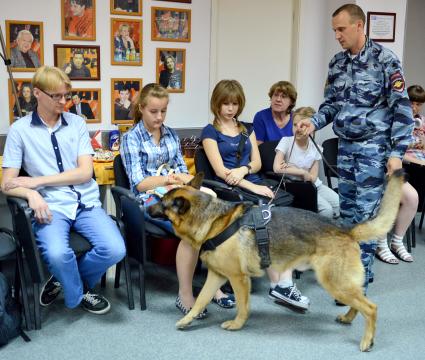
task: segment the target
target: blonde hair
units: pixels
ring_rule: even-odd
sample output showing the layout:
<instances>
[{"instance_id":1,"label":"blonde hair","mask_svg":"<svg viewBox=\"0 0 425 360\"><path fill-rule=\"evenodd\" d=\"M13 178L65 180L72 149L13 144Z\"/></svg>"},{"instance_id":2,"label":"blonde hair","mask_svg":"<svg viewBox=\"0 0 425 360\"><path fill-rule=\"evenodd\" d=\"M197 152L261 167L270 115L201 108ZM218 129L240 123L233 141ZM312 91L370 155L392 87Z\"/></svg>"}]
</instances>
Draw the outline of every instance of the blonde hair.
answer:
<instances>
[{"instance_id":1,"label":"blonde hair","mask_svg":"<svg viewBox=\"0 0 425 360\"><path fill-rule=\"evenodd\" d=\"M169 97L168 91L165 88L158 84L154 83L149 83L141 90L135 105L135 117L134 124L138 124L142 118L142 114L140 110L141 107L146 107L149 97L153 97L161 99L166 98L168 101Z\"/></svg>"},{"instance_id":2,"label":"blonde hair","mask_svg":"<svg viewBox=\"0 0 425 360\"><path fill-rule=\"evenodd\" d=\"M293 124L296 120L294 119L298 118L300 120L308 118L311 118L316 112L314 108L310 107L300 107L295 110L293 114Z\"/></svg>"},{"instance_id":3,"label":"blonde hair","mask_svg":"<svg viewBox=\"0 0 425 360\"><path fill-rule=\"evenodd\" d=\"M32 84L33 88L37 88L43 90L48 90L55 91L63 84L65 85L67 90L71 90L72 86L71 82L68 76L60 69L56 67L48 66L42 66L37 70L32 79Z\"/></svg>"},{"instance_id":4,"label":"blonde hair","mask_svg":"<svg viewBox=\"0 0 425 360\"><path fill-rule=\"evenodd\" d=\"M221 131L221 128L219 122L221 107L224 103L229 102L236 102L238 105L238 110L235 116L235 120L237 121L239 132L246 131L245 126L238 121L238 117L242 112L244 108L246 100L243 89L240 83L236 80L222 80L217 83L213 91L210 102L210 108L214 116L213 125L217 130Z\"/></svg>"}]
</instances>

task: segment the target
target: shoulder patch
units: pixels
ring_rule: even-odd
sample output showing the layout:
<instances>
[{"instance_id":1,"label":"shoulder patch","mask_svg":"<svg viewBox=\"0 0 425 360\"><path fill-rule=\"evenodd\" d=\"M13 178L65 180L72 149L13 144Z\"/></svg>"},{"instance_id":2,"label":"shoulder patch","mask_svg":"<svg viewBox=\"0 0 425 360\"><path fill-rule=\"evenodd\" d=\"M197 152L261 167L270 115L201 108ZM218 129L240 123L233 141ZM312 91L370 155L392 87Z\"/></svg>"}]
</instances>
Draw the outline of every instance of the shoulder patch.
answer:
<instances>
[{"instance_id":1,"label":"shoulder patch","mask_svg":"<svg viewBox=\"0 0 425 360\"><path fill-rule=\"evenodd\" d=\"M401 73L399 72L398 72L390 76L391 87L394 91L401 92L403 92L405 88L405 82L403 77Z\"/></svg>"}]
</instances>

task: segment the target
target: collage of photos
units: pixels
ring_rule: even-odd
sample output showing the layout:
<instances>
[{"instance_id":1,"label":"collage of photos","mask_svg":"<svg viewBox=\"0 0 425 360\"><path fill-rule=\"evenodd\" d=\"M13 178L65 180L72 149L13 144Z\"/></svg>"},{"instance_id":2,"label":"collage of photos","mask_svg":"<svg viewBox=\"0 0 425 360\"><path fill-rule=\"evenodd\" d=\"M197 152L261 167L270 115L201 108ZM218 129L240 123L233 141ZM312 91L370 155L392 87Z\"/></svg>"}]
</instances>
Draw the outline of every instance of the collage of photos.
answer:
<instances>
[{"instance_id":1,"label":"collage of photos","mask_svg":"<svg viewBox=\"0 0 425 360\"><path fill-rule=\"evenodd\" d=\"M110 64L115 66L143 66L143 5L143 0L109 0L110 22ZM6 20L6 49L11 61L11 72L34 72L45 64L44 55L45 48L43 22L34 21ZM95 44L62 44L50 44L53 53L54 65L62 69L72 81L101 81L101 62L107 60L102 58L100 46ZM187 43L191 41L191 9L173 7L171 3L192 4L192 0L159 0L164 6L151 6L150 41ZM96 18L97 6L104 6L103 2L92 0L60 0L61 36L62 40L95 42L97 38L96 29ZM156 51L155 66L155 79L171 93L185 93L186 49L180 48L158 47ZM127 79L111 78L111 106L110 123L130 123L133 119L133 103L142 87L142 79ZM65 109L81 116L89 123L98 123L104 121L101 117L101 88L80 88L72 90L72 99L66 103ZM25 78L14 78L14 89L11 80L8 86L10 123L34 110L37 104L29 77Z\"/></svg>"}]
</instances>

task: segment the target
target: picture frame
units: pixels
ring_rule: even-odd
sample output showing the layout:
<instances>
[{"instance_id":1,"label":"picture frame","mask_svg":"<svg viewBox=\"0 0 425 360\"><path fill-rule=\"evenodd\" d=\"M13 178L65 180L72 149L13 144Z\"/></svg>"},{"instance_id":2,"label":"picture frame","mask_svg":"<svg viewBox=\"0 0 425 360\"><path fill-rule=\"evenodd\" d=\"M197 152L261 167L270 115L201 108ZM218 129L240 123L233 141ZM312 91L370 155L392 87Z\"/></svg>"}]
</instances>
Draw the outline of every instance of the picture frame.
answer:
<instances>
[{"instance_id":1,"label":"picture frame","mask_svg":"<svg viewBox=\"0 0 425 360\"><path fill-rule=\"evenodd\" d=\"M156 53L156 82L165 88L171 93L183 93L185 90L185 71L186 53L186 49L164 48L157 48Z\"/></svg>"},{"instance_id":2,"label":"picture frame","mask_svg":"<svg viewBox=\"0 0 425 360\"><path fill-rule=\"evenodd\" d=\"M143 58L142 54L143 42L143 21L137 19L115 18L111 18L111 64L114 65L139 66L143 65Z\"/></svg>"},{"instance_id":3,"label":"picture frame","mask_svg":"<svg viewBox=\"0 0 425 360\"><path fill-rule=\"evenodd\" d=\"M66 102L65 106L65 110L70 112L81 116L85 119L86 123L101 123L101 88L72 88L71 92L72 98Z\"/></svg>"},{"instance_id":4,"label":"picture frame","mask_svg":"<svg viewBox=\"0 0 425 360\"><path fill-rule=\"evenodd\" d=\"M191 10L189 9L168 8L158 7L151 7L151 40L154 41L183 42L191 42Z\"/></svg>"},{"instance_id":5,"label":"picture frame","mask_svg":"<svg viewBox=\"0 0 425 360\"><path fill-rule=\"evenodd\" d=\"M113 14L128 16L142 16L142 0L110 0L110 13Z\"/></svg>"},{"instance_id":6,"label":"picture frame","mask_svg":"<svg viewBox=\"0 0 425 360\"><path fill-rule=\"evenodd\" d=\"M129 124L134 122L134 110L136 102L143 85L143 80L140 78L111 78L111 120L112 124Z\"/></svg>"},{"instance_id":7,"label":"picture frame","mask_svg":"<svg viewBox=\"0 0 425 360\"><path fill-rule=\"evenodd\" d=\"M96 40L96 0L83 0L85 1L77 0L61 0L61 13L62 35L62 39L67 40L92 41ZM71 5L71 1L74 3Z\"/></svg>"},{"instance_id":8,"label":"picture frame","mask_svg":"<svg viewBox=\"0 0 425 360\"><path fill-rule=\"evenodd\" d=\"M156 0L159 1L164 1L171 2L186 3L192 3L192 0Z\"/></svg>"},{"instance_id":9,"label":"picture frame","mask_svg":"<svg viewBox=\"0 0 425 360\"><path fill-rule=\"evenodd\" d=\"M100 46L82 45L74 45L54 44L54 65L64 70L65 73L69 76L71 80L84 80L91 81L100 80Z\"/></svg>"},{"instance_id":10,"label":"picture frame","mask_svg":"<svg viewBox=\"0 0 425 360\"><path fill-rule=\"evenodd\" d=\"M8 58L11 60L11 70L15 72L32 72L44 64L44 53L43 22L11 20L6 20L6 49ZM28 57L24 58L23 54L28 54Z\"/></svg>"},{"instance_id":11,"label":"picture frame","mask_svg":"<svg viewBox=\"0 0 425 360\"><path fill-rule=\"evenodd\" d=\"M367 36L371 39L378 42L395 42L396 15L396 13L382 12L367 12Z\"/></svg>"},{"instance_id":12,"label":"picture frame","mask_svg":"<svg viewBox=\"0 0 425 360\"><path fill-rule=\"evenodd\" d=\"M32 79L28 78L17 79L15 78L14 80L17 92L19 104L20 104L22 112L22 116L25 116L36 109L37 105L37 100L33 94L33 88L31 83ZM8 81L9 113L9 119L10 125L19 118L19 114L17 108L15 98L13 94L12 85L10 78Z\"/></svg>"}]
</instances>

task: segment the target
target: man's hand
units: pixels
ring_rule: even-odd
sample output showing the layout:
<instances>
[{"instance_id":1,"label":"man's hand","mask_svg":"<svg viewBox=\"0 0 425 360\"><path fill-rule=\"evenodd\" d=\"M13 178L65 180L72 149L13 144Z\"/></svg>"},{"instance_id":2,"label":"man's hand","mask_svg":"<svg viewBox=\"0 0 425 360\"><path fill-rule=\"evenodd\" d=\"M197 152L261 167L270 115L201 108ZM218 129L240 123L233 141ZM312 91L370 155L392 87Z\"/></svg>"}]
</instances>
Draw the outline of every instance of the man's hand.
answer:
<instances>
[{"instance_id":1,"label":"man's hand","mask_svg":"<svg viewBox=\"0 0 425 360\"><path fill-rule=\"evenodd\" d=\"M387 174L391 176L394 171L402 168L402 160L398 158L394 157L390 157L388 160L387 165Z\"/></svg>"},{"instance_id":2,"label":"man's hand","mask_svg":"<svg viewBox=\"0 0 425 360\"><path fill-rule=\"evenodd\" d=\"M28 196L28 204L30 208L34 210L34 216L36 221L41 224L48 224L51 222L52 218L52 214L48 206L48 205L42 196L36 191L32 191Z\"/></svg>"},{"instance_id":3,"label":"man's hand","mask_svg":"<svg viewBox=\"0 0 425 360\"><path fill-rule=\"evenodd\" d=\"M309 135L315 131L316 130L314 125L312 124L311 119L301 119L297 124L297 130L301 131L302 135Z\"/></svg>"},{"instance_id":4,"label":"man's hand","mask_svg":"<svg viewBox=\"0 0 425 360\"><path fill-rule=\"evenodd\" d=\"M5 190L8 191L15 188L19 187L23 187L29 189L35 189L41 185L39 179L39 177L30 177L22 176L20 177L16 177L9 180L5 183Z\"/></svg>"}]
</instances>

